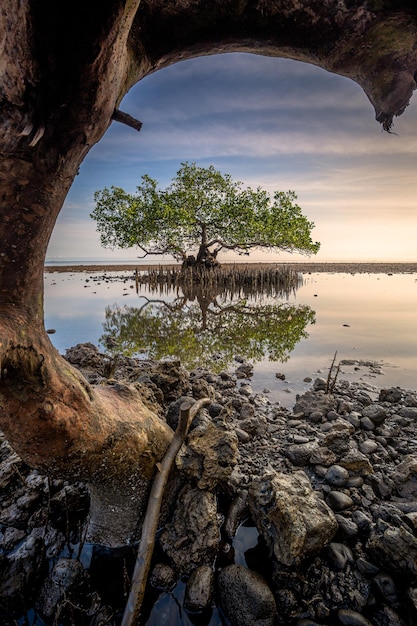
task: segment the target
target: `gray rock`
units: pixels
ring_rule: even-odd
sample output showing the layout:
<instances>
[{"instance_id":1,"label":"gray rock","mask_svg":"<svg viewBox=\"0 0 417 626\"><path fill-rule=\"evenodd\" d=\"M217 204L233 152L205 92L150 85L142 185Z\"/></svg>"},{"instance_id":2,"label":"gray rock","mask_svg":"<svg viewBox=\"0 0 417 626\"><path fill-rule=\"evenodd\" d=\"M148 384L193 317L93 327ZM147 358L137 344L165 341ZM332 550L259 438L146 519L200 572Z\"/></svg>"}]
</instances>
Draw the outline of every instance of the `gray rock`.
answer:
<instances>
[{"instance_id":1,"label":"gray rock","mask_svg":"<svg viewBox=\"0 0 417 626\"><path fill-rule=\"evenodd\" d=\"M338 618L340 622L343 626L372 626L372 623L359 613L348 609L340 609L338 612Z\"/></svg>"},{"instance_id":2,"label":"gray rock","mask_svg":"<svg viewBox=\"0 0 417 626\"><path fill-rule=\"evenodd\" d=\"M197 486L201 489L213 490L221 483L226 483L237 461L238 447L238 440L235 432L209 421L205 428L197 428L190 433L186 444L181 447L176 459L176 466L187 476L197 481Z\"/></svg>"},{"instance_id":3,"label":"gray rock","mask_svg":"<svg viewBox=\"0 0 417 626\"><path fill-rule=\"evenodd\" d=\"M217 515L217 509L216 494L191 487L187 484L179 494L172 522L166 525L160 536L160 543L162 548L171 559L176 570L182 575L188 574L197 567L202 564L212 565L220 545L220 522Z\"/></svg>"},{"instance_id":4,"label":"gray rock","mask_svg":"<svg viewBox=\"0 0 417 626\"><path fill-rule=\"evenodd\" d=\"M387 417L387 413L385 408L381 405L374 403L365 407L362 412L363 417L368 417L375 424L379 425L383 423Z\"/></svg>"},{"instance_id":5,"label":"gray rock","mask_svg":"<svg viewBox=\"0 0 417 626\"><path fill-rule=\"evenodd\" d=\"M366 455L372 454L378 450L378 446L377 442L371 439L367 439L362 442L360 442L358 447L359 447L360 452L361 452Z\"/></svg>"},{"instance_id":6,"label":"gray rock","mask_svg":"<svg viewBox=\"0 0 417 626\"><path fill-rule=\"evenodd\" d=\"M391 475L391 479L393 480L399 496L411 500L417 498L417 454L406 456L396 468Z\"/></svg>"},{"instance_id":7,"label":"gray rock","mask_svg":"<svg viewBox=\"0 0 417 626\"><path fill-rule=\"evenodd\" d=\"M289 446L285 451L286 456L289 458L293 465L298 466L304 466L309 464L311 456L314 450L318 448L317 442L311 442L303 444L297 444Z\"/></svg>"},{"instance_id":8,"label":"gray rock","mask_svg":"<svg viewBox=\"0 0 417 626\"><path fill-rule=\"evenodd\" d=\"M376 426L375 425L375 424L370 418L365 416L361 418L360 422L360 426L363 430L368 431L374 431Z\"/></svg>"},{"instance_id":9,"label":"gray rock","mask_svg":"<svg viewBox=\"0 0 417 626\"><path fill-rule=\"evenodd\" d=\"M252 517L260 534L262 534L267 544L279 562L289 566L318 551L331 540L337 530L338 525L333 513L322 499L313 491L310 481L305 473L300 470L290 475L279 473L268 475L253 481L249 491L248 501Z\"/></svg>"},{"instance_id":10,"label":"gray rock","mask_svg":"<svg viewBox=\"0 0 417 626\"><path fill-rule=\"evenodd\" d=\"M240 565L230 565L223 569L218 576L218 589L221 606L231 626L273 626L275 622L276 610L276 603L273 595L265 580L258 574Z\"/></svg>"},{"instance_id":11,"label":"gray rock","mask_svg":"<svg viewBox=\"0 0 417 626\"><path fill-rule=\"evenodd\" d=\"M358 533L358 527L356 523L352 520L345 517L337 513L335 516L340 528L344 534L346 536L350 538L355 537Z\"/></svg>"},{"instance_id":12,"label":"gray rock","mask_svg":"<svg viewBox=\"0 0 417 626\"><path fill-rule=\"evenodd\" d=\"M344 570L348 563L353 563L354 560L352 552L349 547L343 544L344 543L331 542L328 547L328 553L329 559L334 568L338 570Z\"/></svg>"},{"instance_id":13,"label":"gray rock","mask_svg":"<svg viewBox=\"0 0 417 626\"><path fill-rule=\"evenodd\" d=\"M381 389L379 395L379 400L382 401L393 403L398 403L400 402L402 397L402 393L400 389L396 387L392 387L394 388L385 389Z\"/></svg>"},{"instance_id":14,"label":"gray rock","mask_svg":"<svg viewBox=\"0 0 417 626\"><path fill-rule=\"evenodd\" d=\"M214 587L214 573L212 567L204 565L195 569L191 574L187 582L185 596L184 605L187 610L195 612L202 611L208 608L211 604Z\"/></svg>"},{"instance_id":15,"label":"gray rock","mask_svg":"<svg viewBox=\"0 0 417 626\"><path fill-rule=\"evenodd\" d=\"M330 492L327 496L326 501L329 506L330 506L332 510L337 511L343 511L348 509L352 507L354 503L351 497L344 493L339 491L334 490Z\"/></svg>"},{"instance_id":16,"label":"gray rock","mask_svg":"<svg viewBox=\"0 0 417 626\"><path fill-rule=\"evenodd\" d=\"M408 418L409 419L416 420L417 418L417 407L404 407L399 410L398 414L402 417Z\"/></svg>"},{"instance_id":17,"label":"gray rock","mask_svg":"<svg viewBox=\"0 0 417 626\"><path fill-rule=\"evenodd\" d=\"M37 579L45 564L44 547L43 541L39 538L30 535L20 546L8 555L0 555L0 597L3 603L10 608L21 605L21 599L30 594L31 589Z\"/></svg>"},{"instance_id":18,"label":"gray rock","mask_svg":"<svg viewBox=\"0 0 417 626\"><path fill-rule=\"evenodd\" d=\"M327 471L325 477L327 483L333 486L338 486L336 487L344 486L347 482L349 478L349 473L347 469L341 466L337 465L332 465Z\"/></svg>"},{"instance_id":19,"label":"gray rock","mask_svg":"<svg viewBox=\"0 0 417 626\"><path fill-rule=\"evenodd\" d=\"M315 379L314 384L313 386L315 391L324 390L326 390L327 385L327 381L323 378L318 377L318 378Z\"/></svg>"},{"instance_id":20,"label":"gray rock","mask_svg":"<svg viewBox=\"0 0 417 626\"><path fill-rule=\"evenodd\" d=\"M77 594L83 584L87 574L80 562L75 560L64 558L60 558L56 563L42 587L37 602L37 606L44 616L50 617L54 614L56 607L65 600L78 604L78 598Z\"/></svg>"},{"instance_id":21,"label":"gray rock","mask_svg":"<svg viewBox=\"0 0 417 626\"><path fill-rule=\"evenodd\" d=\"M361 510L357 510L352 512L352 520L356 523L358 527L361 532L366 532L370 529L372 522L372 518Z\"/></svg>"},{"instance_id":22,"label":"gray rock","mask_svg":"<svg viewBox=\"0 0 417 626\"><path fill-rule=\"evenodd\" d=\"M380 563L390 572L398 573L415 576L417 575L417 538L412 534L403 526L398 528L380 520L377 525L373 528L367 543L367 549L369 553L376 561Z\"/></svg>"},{"instance_id":23,"label":"gray rock","mask_svg":"<svg viewBox=\"0 0 417 626\"><path fill-rule=\"evenodd\" d=\"M163 563L157 563L153 568L150 577L150 583L154 588L163 590L168 591L174 588L177 581L177 576L174 569L167 564Z\"/></svg>"}]
</instances>

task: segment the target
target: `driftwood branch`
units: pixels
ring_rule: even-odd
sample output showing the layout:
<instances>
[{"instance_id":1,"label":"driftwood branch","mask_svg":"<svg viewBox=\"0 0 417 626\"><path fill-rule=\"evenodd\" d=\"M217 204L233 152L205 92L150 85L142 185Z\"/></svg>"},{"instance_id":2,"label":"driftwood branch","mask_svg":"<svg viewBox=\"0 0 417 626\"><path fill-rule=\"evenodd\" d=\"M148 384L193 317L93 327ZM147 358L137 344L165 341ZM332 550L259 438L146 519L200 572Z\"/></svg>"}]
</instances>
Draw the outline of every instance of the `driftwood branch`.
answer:
<instances>
[{"instance_id":1,"label":"driftwood branch","mask_svg":"<svg viewBox=\"0 0 417 626\"><path fill-rule=\"evenodd\" d=\"M186 437L192 421L202 407L210 403L210 398L202 398L193 405L189 402L183 402L181 405L178 425L170 445L162 461L158 466L158 472L153 483L144 520L129 596L125 609L121 626L136 626L138 622L154 547L157 527L163 495L173 463L180 448Z\"/></svg>"},{"instance_id":2,"label":"driftwood branch","mask_svg":"<svg viewBox=\"0 0 417 626\"><path fill-rule=\"evenodd\" d=\"M138 120L130 115L117 109L115 109L112 116L113 120L124 124L138 131L138 133L141 129L143 124Z\"/></svg>"}]
</instances>

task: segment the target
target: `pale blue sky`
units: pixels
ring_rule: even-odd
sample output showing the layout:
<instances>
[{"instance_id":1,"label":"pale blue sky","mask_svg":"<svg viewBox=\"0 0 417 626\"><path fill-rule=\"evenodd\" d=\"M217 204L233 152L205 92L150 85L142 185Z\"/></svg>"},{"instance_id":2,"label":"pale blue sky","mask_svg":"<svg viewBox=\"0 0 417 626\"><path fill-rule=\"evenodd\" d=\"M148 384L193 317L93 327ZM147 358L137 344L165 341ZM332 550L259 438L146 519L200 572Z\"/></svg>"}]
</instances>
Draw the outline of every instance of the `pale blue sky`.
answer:
<instances>
[{"instance_id":1,"label":"pale blue sky","mask_svg":"<svg viewBox=\"0 0 417 626\"><path fill-rule=\"evenodd\" d=\"M163 187L169 184L184 161L193 162L205 167L211 165L252 187L261 186L269 190L294 190L305 215L316 224L312 238L321 242L321 251L310 260L333 261L357 260L416 261L417 221L417 94L403 115L395 120L394 134L383 133L366 96L356 83L313 66L293 61L245 54L226 54L185 61L151 75L136 85L124 99L121 109L141 120L144 125L140 133L115 122L86 158L68 196L50 242L47 259L119 260L134 259L139 255L135 249L110 251L102 248L90 213L94 206L94 191L114 185L133 192L145 173L158 180ZM263 255L256 251L249 260L281 261L306 259L297 255ZM229 253L223 260L236 259Z\"/></svg>"}]
</instances>

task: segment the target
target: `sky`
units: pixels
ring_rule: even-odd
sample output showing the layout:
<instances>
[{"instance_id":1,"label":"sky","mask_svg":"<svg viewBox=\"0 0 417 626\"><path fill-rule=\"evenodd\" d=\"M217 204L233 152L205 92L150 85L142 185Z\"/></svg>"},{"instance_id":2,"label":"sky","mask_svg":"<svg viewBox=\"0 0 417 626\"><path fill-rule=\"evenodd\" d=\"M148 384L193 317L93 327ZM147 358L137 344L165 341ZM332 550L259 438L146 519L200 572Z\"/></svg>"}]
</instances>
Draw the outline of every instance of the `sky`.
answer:
<instances>
[{"instance_id":1,"label":"sky","mask_svg":"<svg viewBox=\"0 0 417 626\"><path fill-rule=\"evenodd\" d=\"M131 89L119 107L143 122L141 133L114 121L101 141L93 147L83 163L64 204L49 244L47 261L83 260L116 262L136 259L141 253L136 249L110 251L101 247L95 223L89 216L94 206L94 191L117 186L133 194L144 173L156 179L162 188L168 186L184 162L215 168L250 187L262 187L270 192L294 190L305 217L315 223L311 238L321 243L319 254L307 258L298 254L253 252L249 258L226 253L224 261L242 260L271 262L304 261L417 261L417 93L401 117L394 119L394 135L382 132L372 106L361 88L351 80L302 62L240 53L233 53L198 58L181 62L148 76Z\"/></svg>"}]
</instances>

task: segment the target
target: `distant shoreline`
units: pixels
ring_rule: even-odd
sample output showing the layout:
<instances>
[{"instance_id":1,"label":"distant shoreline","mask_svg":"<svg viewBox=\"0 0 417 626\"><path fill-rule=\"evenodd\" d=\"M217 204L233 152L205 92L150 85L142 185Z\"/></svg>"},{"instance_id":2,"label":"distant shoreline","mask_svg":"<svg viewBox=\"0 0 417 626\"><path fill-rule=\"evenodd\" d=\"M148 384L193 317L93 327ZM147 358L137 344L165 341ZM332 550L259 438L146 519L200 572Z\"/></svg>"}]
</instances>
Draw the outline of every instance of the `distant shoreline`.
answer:
<instances>
[{"instance_id":1,"label":"distant shoreline","mask_svg":"<svg viewBox=\"0 0 417 626\"><path fill-rule=\"evenodd\" d=\"M383 273L387 274L410 273L417 273L417 263L393 263L377 262L373 263L363 262L339 262L335 263L317 262L301 262L287 263L283 262L281 263L223 263L222 267L237 267L241 268L246 266L263 268L274 267L272 268L287 267L303 273ZM45 273L57 272L61 273L100 272L110 272L133 271L137 269L140 271L146 271L158 269L159 265L141 263L128 265L119 263L113 264L101 264L70 265L49 265L44 267ZM179 264L160 264L164 268L178 268Z\"/></svg>"}]
</instances>

